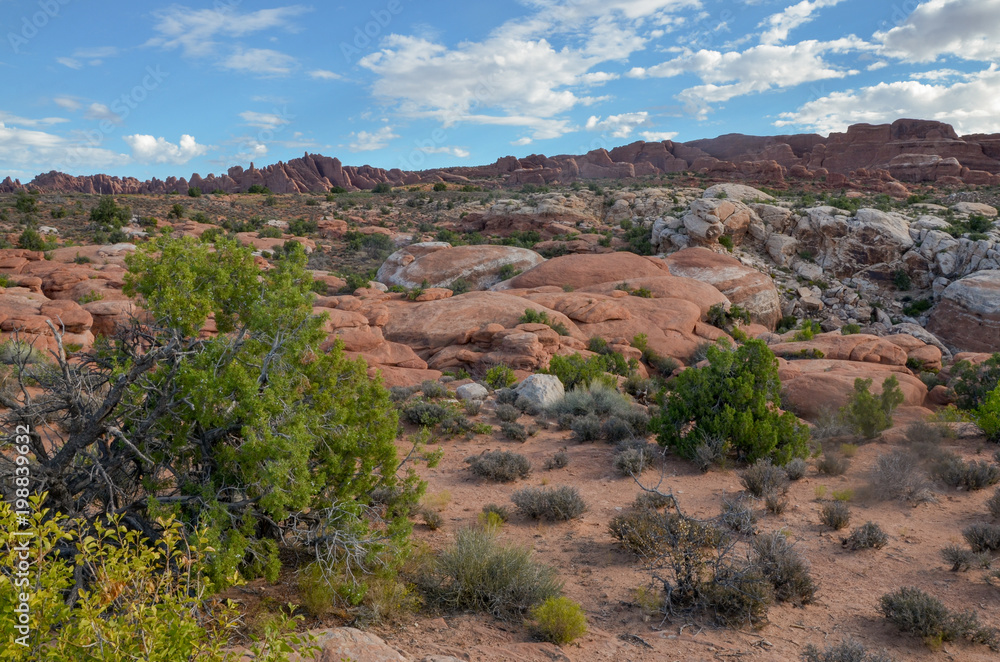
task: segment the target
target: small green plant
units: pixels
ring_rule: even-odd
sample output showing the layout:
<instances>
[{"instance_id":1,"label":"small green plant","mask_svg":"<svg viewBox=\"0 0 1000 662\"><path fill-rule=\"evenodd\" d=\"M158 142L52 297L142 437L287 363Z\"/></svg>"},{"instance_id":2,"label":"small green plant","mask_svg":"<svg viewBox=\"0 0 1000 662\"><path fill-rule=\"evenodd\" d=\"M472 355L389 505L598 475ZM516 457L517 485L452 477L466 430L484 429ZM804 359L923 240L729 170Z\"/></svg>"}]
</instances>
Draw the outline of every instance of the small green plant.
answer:
<instances>
[{"instance_id":1,"label":"small green plant","mask_svg":"<svg viewBox=\"0 0 1000 662\"><path fill-rule=\"evenodd\" d=\"M587 630L587 620L584 612L579 604L565 597L550 597L531 611L531 616L534 621L534 628L544 640L560 645L565 645L586 634Z\"/></svg>"},{"instance_id":2,"label":"small green plant","mask_svg":"<svg viewBox=\"0 0 1000 662\"><path fill-rule=\"evenodd\" d=\"M860 333L861 329L860 325L852 323L848 323L841 327L841 335L852 335Z\"/></svg>"},{"instance_id":3,"label":"small green plant","mask_svg":"<svg viewBox=\"0 0 1000 662\"><path fill-rule=\"evenodd\" d=\"M447 418L450 412L445 406L435 403L421 401L413 403L403 410L404 416L412 423L423 426L432 426L441 422Z\"/></svg>"},{"instance_id":4,"label":"small green plant","mask_svg":"<svg viewBox=\"0 0 1000 662\"><path fill-rule=\"evenodd\" d=\"M731 253L734 249L734 244L732 236L724 234L718 238L719 244L726 248Z\"/></svg>"},{"instance_id":5,"label":"small green plant","mask_svg":"<svg viewBox=\"0 0 1000 662\"><path fill-rule=\"evenodd\" d=\"M911 289L912 283L910 276L905 269L898 269L893 272L892 280L896 289L902 291L907 291Z\"/></svg>"},{"instance_id":6,"label":"small green plant","mask_svg":"<svg viewBox=\"0 0 1000 662\"><path fill-rule=\"evenodd\" d=\"M799 329L795 334L793 339L796 341L808 341L813 339L815 335L821 333L822 329L818 322L812 320L804 319L800 322Z\"/></svg>"},{"instance_id":7,"label":"small green plant","mask_svg":"<svg viewBox=\"0 0 1000 662\"><path fill-rule=\"evenodd\" d=\"M512 368L504 364L498 364L489 369L486 374L484 380L488 386L494 389L498 389L509 388L517 382L517 379Z\"/></svg>"},{"instance_id":8,"label":"small green plant","mask_svg":"<svg viewBox=\"0 0 1000 662\"><path fill-rule=\"evenodd\" d=\"M893 420L892 413L905 399L895 376L890 376L883 381L881 394L877 397L869 392L873 380L857 378L854 385L855 393L841 412L844 419L858 434L867 439L874 438L883 431L892 427Z\"/></svg>"},{"instance_id":9,"label":"small green plant","mask_svg":"<svg viewBox=\"0 0 1000 662\"><path fill-rule=\"evenodd\" d=\"M923 313L929 310L933 305L931 301L927 299L920 299L907 303L903 308L903 312L906 316L913 317L918 317Z\"/></svg>"},{"instance_id":10,"label":"small green plant","mask_svg":"<svg viewBox=\"0 0 1000 662\"><path fill-rule=\"evenodd\" d=\"M521 270L510 264L503 264L498 270L497 274L501 281L505 281L515 277L521 273Z\"/></svg>"},{"instance_id":11,"label":"small green plant","mask_svg":"<svg viewBox=\"0 0 1000 662\"><path fill-rule=\"evenodd\" d=\"M91 290L82 296L78 299L78 303L83 304L103 300L104 296L100 291L96 290Z\"/></svg>"}]
</instances>

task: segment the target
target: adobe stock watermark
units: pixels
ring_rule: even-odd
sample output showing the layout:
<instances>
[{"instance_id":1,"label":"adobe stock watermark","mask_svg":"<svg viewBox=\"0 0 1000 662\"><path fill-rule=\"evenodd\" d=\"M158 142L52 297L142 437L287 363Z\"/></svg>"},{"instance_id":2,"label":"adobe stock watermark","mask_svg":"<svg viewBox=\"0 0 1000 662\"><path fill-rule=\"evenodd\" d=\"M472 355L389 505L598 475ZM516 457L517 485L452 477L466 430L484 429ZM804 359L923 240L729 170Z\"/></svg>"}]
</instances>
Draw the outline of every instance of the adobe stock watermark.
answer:
<instances>
[{"instance_id":1,"label":"adobe stock watermark","mask_svg":"<svg viewBox=\"0 0 1000 662\"><path fill-rule=\"evenodd\" d=\"M10 532L14 537L12 549L13 567L9 569L13 585L16 590L13 612L8 616L14 620L13 627L17 635L14 640L16 645L28 647L32 629L32 620L30 582L32 550L30 544L35 532L31 529L32 521L32 507L29 499L31 483L29 452L30 428L25 425L18 425L15 430L14 458L15 468L13 508L17 523L17 528Z\"/></svg>"},{"instance_id":2,"label":"adobe stock watermark","mask_svg":"<svg viewBox=\"0 0 1000 662\"><path fill-rule=\"evenodd\" d=\"M139 83L115 99L107 107L118 119L107 117L100 120L96 128L83 131L83 139L78 145L67 151L63 162L57 164L55 169L65 172L89 160L88 151L102 146L107 138L114 133L120 124L148 98L151 92L157 89L170 74L162 70L159 65L145 67L145 74Z\"/></svg>"},{"instance_id":3,"label":"adobe stock watermark","mask_svg":"<svg viewBox=\"0 0 1000 662\"><path fill-rule=\"evenodd\" d=\"M370 11L372 20L368 21L362 26L355 27L353 38L351 42L342 41L339 47L346 61L353 62L368 52L375 39L379 37L391 23L394 17L403 12L403 0L388 0L384 8Z\"/></svg>"},{"instance_id":4,"label":"adobe stock watermark","mask_svg":"<svg viewBox=\"0 0 1000 662\"><path fill-rule=\"evenodd\" d=\"M39 0L37 4L38 10L21 18L20 29L16 32L10 30L6 36L14 54L21 54L21 48L26 45L55 18L59 16L62 7L69 4L73 0Z\"/></svg>"}]
</instances>

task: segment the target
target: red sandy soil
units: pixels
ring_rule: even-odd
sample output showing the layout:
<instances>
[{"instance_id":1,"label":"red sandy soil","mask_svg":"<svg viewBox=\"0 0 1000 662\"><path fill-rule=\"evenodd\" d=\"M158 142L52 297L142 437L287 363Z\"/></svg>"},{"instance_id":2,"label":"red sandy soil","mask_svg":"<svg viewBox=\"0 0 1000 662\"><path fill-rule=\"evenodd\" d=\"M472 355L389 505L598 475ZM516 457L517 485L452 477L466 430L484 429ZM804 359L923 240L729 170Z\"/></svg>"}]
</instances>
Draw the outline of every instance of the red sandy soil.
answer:
<instances>
[{"instance_id":1,"label":"red sandy soil","mask_svg":"<svg viewBox=\"0 0 1000 662\"><path fill-rule=\"evenodd\" d=\"M950 641L935 652L918 639L900 633L877 612L879 596L903 586L917 586L957 609L976 608L985 624L1000 626L1000 590L984 581L984 571L950 572L940 557L941 549L951 543L965 545L960 531L973 522L990 520L985 503L993 488L971 493L939 488L938 501L914 506L896 502L873 504L854 496L850 528L835 532L820 523L816 487L825 486L827 500L834 490L853 489L858 496L867 482L867 472L877 456L904 442L900 427L887 432L883 440L860 446L845 476L819 475L812 465L806 477L791 484L788 509L778 517L758 507L760 531L787 529L797 549L809 560L819 589L815 602L802 608L780 604L770 608L769 623L755 632L718 628L699 618L645 616L635 600L635 588L651 585L649 575L632 555L620 549L608 531L608 522L630 504L640 490L632 479L618 476L612 466L613 448L603 443L579 444L553 426L521 444L501 439L499 434L444 441L445 457L435 469L423 469L430 496L448 491L450 499L442 511L444 526L433 532L420 523L414 535L436 549L446 546L459 528L475 524L482 507L489 502L513 507L509 494L525 486L577 486L590 509L580 519L565 523L537 523L515 514L500 532L503 539L533 547L537 559L558 569L568 597L581 603L589 618L589 634L562 648L536 641L524 623L506 623L481 614L419 615L403 626L376 628L376 632L396 648L418 660L430 655L447 655L482 662L573 660L655 661L685 660L798 660L807 643L823 647L853 636L874 651L885 647L896 660L949 660L975 662L1000 659L985 646ZM741 491L738 472L723 470L701 474L688 462L669 458L664 464L662 491L673 490L686 514L706 518L718 515L723 494ZM536 468L527 480L500 485L474 477L463 459L486 450L500 448L524 453ZM839 542L852 528L869 520L879 523L891 539L882 550L848 551ZM997 448L979 438L960 435L959 439L943 441L943 446L967 459L987 459ZM544 471L544 461L565 446L571 460L566 468ZM644 483L656 484L660 471L646 472ZM495 422L485 410L482 419Z\"/></svg>"}]
</instances>

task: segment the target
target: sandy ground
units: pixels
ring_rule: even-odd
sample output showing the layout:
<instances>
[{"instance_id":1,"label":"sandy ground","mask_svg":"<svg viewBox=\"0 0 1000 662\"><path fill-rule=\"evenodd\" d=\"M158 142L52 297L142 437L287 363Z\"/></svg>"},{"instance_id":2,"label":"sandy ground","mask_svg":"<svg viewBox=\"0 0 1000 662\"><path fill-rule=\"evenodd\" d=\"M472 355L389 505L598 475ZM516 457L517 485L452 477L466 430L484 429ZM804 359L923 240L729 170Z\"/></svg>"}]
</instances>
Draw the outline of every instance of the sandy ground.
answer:
<instances>
[{"instance_id":1,"label":"sandy ground","mask_svg":"<svg viewBox=\"0 0 1000 662\"><path fill-rule=\"evenodd\" d=\"M834 490L854 489L857 496L867 483L866 473L878 455L903 442L900 429L889 431L882 440L860 446L845 476L821 476L812 465L806 477L790 486L788 509L778 517L758 507L760 531L787 529L798 550L809 560L819 589L815 602L802 608L776 604L770 611L768 624L756 631L721 629L697 619L646 617L635 600L635 589L650 585L650 576L632 556L618 547L608 531L608 522L630 504L640 489L631 479L618 476L612 467L613 449L604 443L579 444L553 426L519 444L494 435L444 441L445 457L435 469L422 469L430 495L451 496L441 511L445 524L435 532L418 523L415 536L437 549L448 545L457 529L474 524L485 503L511 506L510 493L524 486L577 486L590 509L580 519L565 523L537 523L515 514L502 530L501 537L532 547L538 560L555 566L565 583L565 595L581 603L589 618L590 632L573 644L562 648L536 641L524 623L507 623L482 615L420 615L404 626L375 628L391 645L417 660L429 655L451 655L472 661L631 660L798 660L807 643L825 647L851 635L873 649L885 648L898 660L950 660L974 662L1000 659L986 647L951 641L935 652L917 639L900 633L877 612L878 597L901 586L921 587L955 609L977 608L984 623L1000 627L1000 590L984 582L984 571L950 572L940 557L940 549L951 543L964 544L960 531L972 522L989 520L984 503L994 489L968 493L939 487L938 502L913 506L901 503L867 504L858 496L852 501L852 527L870 520L880 524L891 538L884 549L850 552L839 543L849 530L833 531L819 523L817 487L825 487L827 500ZM718 515L722 494L741 491L737 472L723 470L700 474L689 462L667 459L662 469L663 489L675 492L684 511L699 518ZM529 457L535 469L530 478L507 485L474 478L464 458L491 449L515 450ZM988 459L996 448L977 438L959 438L942 445L966 458ZM543 470L544 461L565 446L571 460L565 469ZM662 472L647 471L643 482L656 483ZM481 420L497 423L485 411Z\"/></svg>"}]
</instances>

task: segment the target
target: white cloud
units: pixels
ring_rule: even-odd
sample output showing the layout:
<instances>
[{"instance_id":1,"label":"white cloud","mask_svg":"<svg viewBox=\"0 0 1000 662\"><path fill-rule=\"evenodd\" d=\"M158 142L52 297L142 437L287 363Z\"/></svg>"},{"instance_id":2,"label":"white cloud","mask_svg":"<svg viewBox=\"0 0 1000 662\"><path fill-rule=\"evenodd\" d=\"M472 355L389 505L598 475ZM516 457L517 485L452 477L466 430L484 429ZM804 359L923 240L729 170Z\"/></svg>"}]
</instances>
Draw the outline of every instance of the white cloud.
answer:
<instances>
[{"instance_id":1,"label":"white cloud","mask_svg":"<svg viewBox=\"0 0 1000 662\"><path fill-rule=\"evenodd\" d=\"M385 148L391 140L400 137L388 126L384 126L373 132L361 131L350 134L352 141L347 147L354 152L371 151Z\"/></svg>"},{"instance_id":2,"label":"white cloud","mask_svg":"<svg viewBox=\"0 0 1000 662\"><path fill-rule=\"evenodd\" d=\"M613 138L628 138L635 128L648 124L648 112L642 111L608 116L605 120L598 116L592 116L586 121L585 129L592 131L609 132Z\"/></svg>"},{"instance_id":3,"label":"white cloud","mask_svg":"<svg viewBox=\"0 0 1000 662\"><path fill-rule=\"evenodd\" d=\"M85 119L97 121L109 121L115 124L120 124L122 121L122 117L113 111L105 104L95 102L90 105L84 115Z\"/></svg>"},{"instance_id":4,"label":"white cloud","mask_svg":"<svg viewBox=\"0 0 1000 662\"><path fill-rule=\"evenodd\" d=\"M875 71L889 66L888 62L882 61L877 61L865 67L867 71Z\"/></svg>"},{"instance_id":5,"label":"white cloud","mask_svg":"<svg viewBox=\"0 0 1000 662\"><path fill-rule=\"evenodd\" d=\"M204 145L197 144L195 138L186 134L182 135L178 144L174 144L161 137L157 138L151 135L135 134L122 137L131 149L133 158L137 161L147 163L167 164L180 165L206 153L210 148Z\"/></svg>"},{"instance_id":6,"label":"white cloud","mask_svg":"<svg viewBox=\"0 0 1000 662\"><path fill-rule=\"evenodd\" d=\"M44 126L68 122L69 120L60 117L32 118L26 118L11 114L4 111L0 111L0 123L25 127L33 127Z\"/></svg>"},{"instance_id":7,"label":"white cloud","mask_svg":"<svg viewBox=\"0 0 1000 662\"><path fill-rule=\"evenodd\" d=\"M691 73L700 77L704 84L683 90L677 96L692 111L704 118L711 103L723 102L738 96L794 86L818 80L844 77L858 73L856 70L840 68L826 61L825 54L872 49L870 45L853 36L826 42L812 40L786 45L759 45L742 52L733 51L724 53L712 50L686 51L683 55L649 68L633 68L628 75L635 78L658 77L671 77Z\"/></svg>"},{"instance_id":8,"label":"white cloud","mask_svg":"<svg viewBox=\"0 0 1000 662\"><path fill-rule=\"evenodd\" d=\"M315 79L324 80L340 80L344 77L332 71L319 69L318 70L309 71L309 76Z\"/></svg>"},{"instance_id":9,"label":"white cloud","mask_svg":"<svg viewBox=\"0 0 1000 662\"><path fill-rule=\"evenodd\" d=\"M651 142L660 142L674 139L678 134L678 132L660 132L644 131L639 134L643 139L644 141Z\"/></svg>"},{"instance_id":10,"label":"white cloud","mask_svg":"<svg viewBox=\"0 0 1000 662\"><path fill-rule=\"evenodd\" d=\"M802 1L764 19L759 26L768 28L761 36L761 44L776 44L786 40L790 31L813 20L813 15L817 10L838 4L844 0L802 0Z\"/></svg>"},{"instance_id":11,"label":"white cloud","mask_svg":"<svg viewBox=\"0 0 1000 662\"><path fill-rule=\"evenodd\" d=\"M930 62L943 55L949 55L968 60L996 61L1000 56L1000 0L930 0L917 6L901 24L887 31L875 33L874 38L882 43L888 55L909 61Z\"/></svg>"},{"instance_id":12,"label":"white cloud","mask_svg":"<svg viewBox=\"0 0 1000 662\"><path fill-rule=\"evenodd\" d=\"M119 48L112 46L106 46L104 47L78 48L73 52L72 57L57 57L56 61L65 66L77 70L81 69L85 64L96 66L102 64L104 59L119 55Z\"/></svg>"},{"instance_id":13,"label":"white cloud","mask_svg":"<svg viewBox=\"0 0 1000 662\"><path fill-rule=\"evenodd\" d=\"M462 148L449 146L442 146L440 147L419 147L418 151L430 154L446 154L460 158L467 158L470 156L470 152Z\"/></svg>"},{"instance_id":14,"label":"white cloud","mask_svg":"<svg viewBox=\"0 0 1000 662\"><path fill-rule=\"evenodd\" d=\"M834 93L806 103L795 111L781 114L776 126L793 126L825 133L844 130L851 124L862 122L883 123L906 117L936 120L952 124L959 133L1000 133L1000 70L995 64L973 76L971 80L958 82L950 85L925 83L913 80L900 82L884 83L860 89Z\"/></svg>"},{"instance_id":15,"label":"white cloud","mask_svg":"<svg viewBox=\"0 0 1000 662\"><path fill-rule=\"evenodd\" d=\"M512 145L519 146L525 146L532 143L534 141L529 137L523 137L511 142Z\"/></svg>"},{"instance_id":16,"label":"white cloud","mask_svg":"<svg viewBox=\"0 0 1000 662\"><path fill-rule=\"evenodd\" d=\"M149 40L147 45L171 49L179 48L187 57L202 57L214 53L218 44L215 38L230 37L241 37L262 31L276 29L295 30L290 20L309 11L307 7L296 5L267 9L241 14L233 8L216 5L216 9L195 9L175 4L163 9L154 11L153 15L157 22L154 28L160 35ZM239 3L231 3L234 8Z\"/></svg>"},{"instance_id":17,"label":"white cloud","mask_svg":"<svg viewBox=\"0 0 1000 662\"><path fill-rule=\"evenodd\" d=\"M597 69L602 63L623 61L636 51L645 48L654 30L662 34L677 23L676 11L701 7L701 0L521 0L534 13L505 22L480 41L465 41L449 48L429 38L392 34L382 40L379 51L362 58L359 63L377 76L372 92L405 116L437 119L447 126L460 123L518 126L530 131L517 142L522 145L531 140L554 138L574 129L572 124L561 116L576 108L604 99L590 95L590 88L618 78L618 74ZM556 38L563 44L558 49L551 44Z\"/></svg>"},{"instance_id":18,"label":"white cloud","mask_svg":"<svg viewBox=\"0 0 1000 662\"><path fill-rule=\"evenodd\" d=\"M129 155L116 153L100 146L100 142L93 143L73 140L52 133L7 126L0 120L0 171L11 172L16 168L21 171L33 169L38 172L53 170L75 173L120 166L129 163Z\"/></svg>"},{"instance_id":19,"label":"white cloud","mask_svg":"<svg viewBox=\"0 0 1000 662\"><path fill-rule=\"evenodd\" d=\"M290 74L298 63L295 57L269 49L247 49L237 48L232 54L223 60L222 66L228 69L261 75L272 76Z\"/></svg>"},{"instance_id":20,"label":"white cloud","mask_svg":"<svg viewBox=\"0 0 1000 662\"><path fill-rule=\"evenodd\" d=\"M71 111L75 111L79 110L82 104L78 100L71 97L57 97L53 99L54 103L64 109Z\"/></svg>"},{"instance_id":21,"label":"white cloud","mask_svg":"<svg viewBox=\"0 0 1000 662\"><path fill-rule=\"evenodd\" d=\"M73 58L67 57L57 57L56 60L59 63L67 67L75 70L79 70L83 67L83 63Z\"/></svg>"},{"instance_id":22,"label":"white cloud","mask_svg":"<svg viewBox=\"0 0 1000 662\"><path fill-rule=\"evenodd\" d=\"M251 111L246 111L239 114L247 125L262 129L273 130L280 126L287 125L290 121L281 115L268 113L262 113Z\"/></svg>"}]
</instances>

